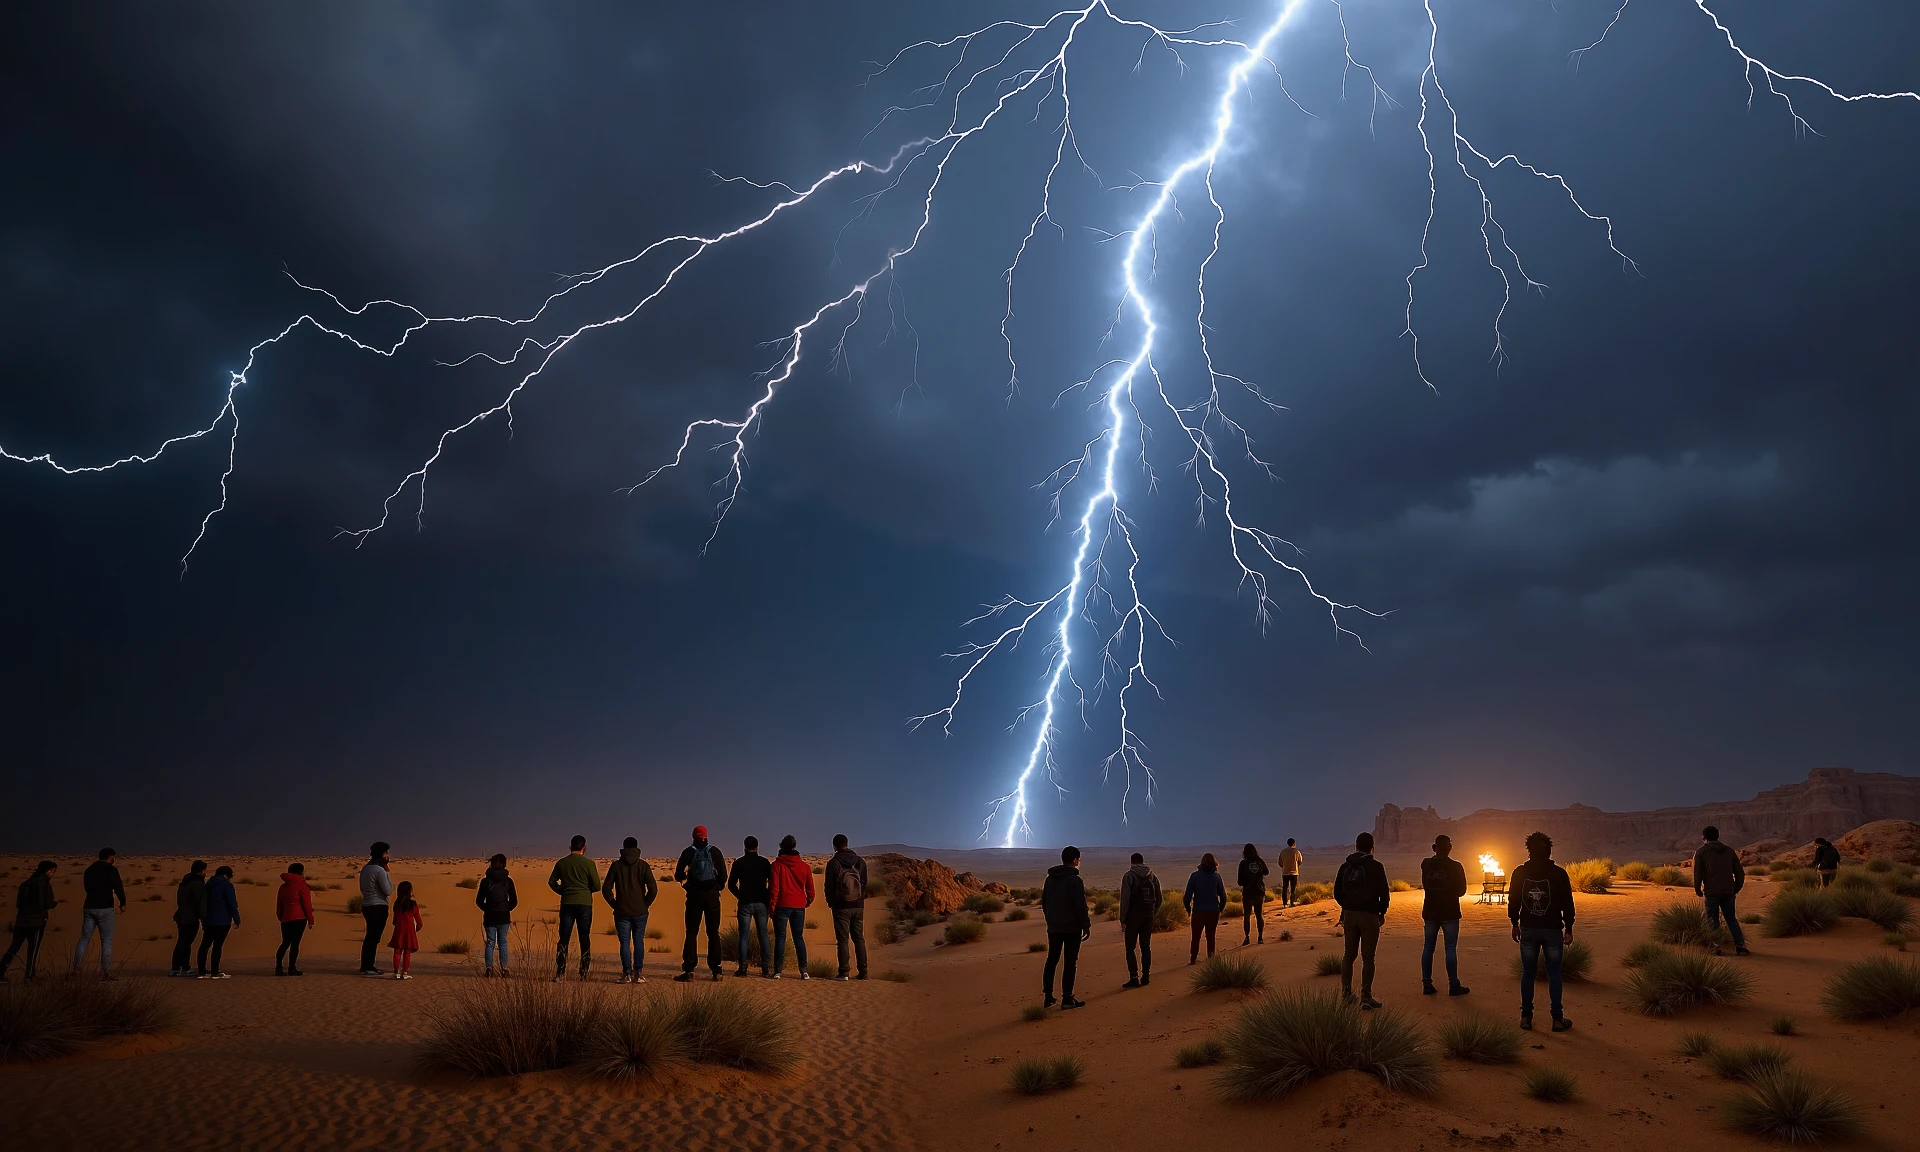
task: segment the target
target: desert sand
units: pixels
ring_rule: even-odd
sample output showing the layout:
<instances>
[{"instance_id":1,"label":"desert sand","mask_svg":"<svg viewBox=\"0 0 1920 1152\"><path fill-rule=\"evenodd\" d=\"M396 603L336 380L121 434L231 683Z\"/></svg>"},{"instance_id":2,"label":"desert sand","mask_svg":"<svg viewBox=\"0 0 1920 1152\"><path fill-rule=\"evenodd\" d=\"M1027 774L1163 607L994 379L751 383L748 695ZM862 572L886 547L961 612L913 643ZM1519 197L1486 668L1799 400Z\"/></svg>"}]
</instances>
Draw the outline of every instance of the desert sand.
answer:
<instances>
[{"instance_id":1,"label":"desert sand","mask_svg":"<svg viewBox=\"0 0 1920 1152\"><path fill-rule=\"evenodd\" d=\"M358 859L305 860L316 894L320 923L303 948L304 979L272 978L273 897L282 860L235 860L243 916L227 947L228 981L168 980L173 885L183 859L120 859L131 901L115 938L123 977L157 983L183 1013L176 1033L106 1043L60 1061L0 1066L0 1145L39 1148L415 1147L564 1147L929 1149L1420 1148L1531 1146L1585 1149L1764 1146L1718 1127L1715 1108L1732 1087L1675 1050L1682 1031L1711 1030L1727 1042L1776 1041L1816 1075L1841 1087L1867 1112L1866 1148L1913 1148L1920 1123L1920 1019L1840 1025L1818 1008L1824 980L1849 961L1890 952L1878 928L1853 919L1815 937L1752 940L1755 996L1737 1007L1695 1009L1668 1020L1643 1017L1628 1005L1619 957L1645 934L1651 912L1692 892L1623 883L1610 895L1580 895L1577 934L1596 949L1593 979L1566 986L1571 1033L1529 1033L1522 1063L1508 1067L1444 1063L1441 1091L1427 1098L1394 1093L1356 1072L1326 1077L1276 1104L1225 1104L1212 1091L1213 1069L1176 1070L1175 1049L1224 1030L1251 994L1189 990L1185 929L1157 937L1153 985L1127 992L1118 925L1098 919L1081 959L1077 992L1089 1007L1027 1023L1019 1011L1039 998L1041 921L994 922L981 942L942 947L935 927L886 947L870 940L873 972L910 974L910 982L727 980L784 1005L799 1030L804 1061L788 1076L700 1069L666 1085L621 1091L553 1072L488 1083L419 1072L413 1064L431 1002L479 976L478 916L459 879L480 874L480 861L395 859L393 877L414 880L426 919L413 982L355 976L361 920L345 911ZM1431 1028L1474 1008L1509 1018L1518 1010L1504 908L1468 904L1459 948L1466 998L1419 995L1419 892L1398 893L1381 940L1376 996ZM1330 901L1279 913L1269 904L1267 942L1242 949L1238 923L1221 925L1221 948L1258 958L1276 986L1335 987L1338 979L1311 975L1316 958L1341 946ZM682 936L681 893L665 883L651 926L666 929L643 988L612 986L618 965L604 907L595 921L595 974L609 995L672 995ZM1079 1087L1040 1097L1015 1096L1006 1085L1012 1060L1077 1054L1088 1071ZM549 933L516 969L551 965L547 861L514 861L527 934ZM65 965L77 933L80 857L63 858L43 964ZM1521 1075L1543 1065L1576 1075L1580 1096L1569 1104L1539 1104L1520 1093ZM817 906L811 958L833 955L830 916ZM1742 912L1760 912L1778 887L1756 879L1742 896ZM1192 862L1154 860L1166 887L1178 888ZM1801 1035L1773 1038L1768 1023L1783 1011L1797 1019ZM0 857L8 889L31 861ZM475 945L466 957L432 951L455 938ZM1087 873L1088 886L1113 886L1119 878ZM869 937L882 902L869 902Z\"/></svg>"}]
</instances>

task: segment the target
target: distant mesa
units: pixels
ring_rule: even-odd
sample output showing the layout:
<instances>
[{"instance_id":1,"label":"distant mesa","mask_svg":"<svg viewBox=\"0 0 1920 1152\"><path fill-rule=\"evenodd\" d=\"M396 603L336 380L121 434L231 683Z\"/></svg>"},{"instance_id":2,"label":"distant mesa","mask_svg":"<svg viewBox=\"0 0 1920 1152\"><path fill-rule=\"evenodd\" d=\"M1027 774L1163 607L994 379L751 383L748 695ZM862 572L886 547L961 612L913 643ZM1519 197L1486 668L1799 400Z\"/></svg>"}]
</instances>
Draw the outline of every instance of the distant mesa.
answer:
<instances>
[{"instance_id":1,"label":"distant mesa","mask_svg":"<svg viewBox=\"0 0 1920 1152\"><path fill-rule=\"evenodd\" d=\"M1637 812L1609 812L1579 803L1560 809L1510 811L1486 808L1458 818L1442 818L1433 807L1405 808L1386 803L1377 815L1374 832L1379 852L1427 852L1436 834L1448 834L1465 853L1519 845L1535 829L1554 837L1556 857L1563 860L1597 856L1668 857L1692 853L1704 825L1718 825L1723 842L1748 848L1742 855L1756 862L1778 855L1791 859L1816 836L1827 836L1849 857L1880 855L1919 862L1912 854L1895 855L1905 843L1907 853L1920 852L1920 839L1901 840L1900 827L1879 828L1880 823L1897 822L1913 829L1906 835L1920 836L1920 777L1830 767L1813 769L1805 781L1765 790L1751 799ZM1869 841L1886 843L1887 851L1864 852ZM1857 843L1842 843L1850 834Z\"/></svg>"}]
</instances>

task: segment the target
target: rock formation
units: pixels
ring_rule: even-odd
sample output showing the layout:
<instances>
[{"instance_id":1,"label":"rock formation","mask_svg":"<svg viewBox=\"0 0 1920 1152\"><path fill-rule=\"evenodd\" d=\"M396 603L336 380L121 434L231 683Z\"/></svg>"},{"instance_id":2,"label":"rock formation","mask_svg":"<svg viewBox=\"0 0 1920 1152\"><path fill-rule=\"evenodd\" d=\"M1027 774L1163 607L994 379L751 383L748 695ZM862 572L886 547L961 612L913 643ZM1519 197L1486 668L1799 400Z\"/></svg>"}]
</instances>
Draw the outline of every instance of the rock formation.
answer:
<instances>
[{"instance_id":1,"label":"rock formation","mask_svg":"<svg viewBox=\"0 0 1920 1152\"><path fill-rule=\"evenodd\" d=\"M893 853L883 853L867 857L870 873L874 878L884 880L888 887L887 904L895 912L926 911L943 916L958 911L967 897L984 892L1004 896L1008 890L1005 884L979 882L970 872L957 875L947 866L931 859L919 860Z\"/></svg>"},{"instance_id":2,"label":"rock formation","mask_svg":"<svg viewBox=\"0 0 1920 1152\"><path fill-rule=\"evenodd\" d=\"M1888 773L1860 773L1844 768L1817 768L1802 782L1766 790L1752 799L1638 812L1613 813L1579 803L1563 809L1515 811L1483 809L1458 818L1442 818L1433 807L1404 809L1388 803L1378 813L1374 831L1378 852L1426 852L1437 833L1453 837L1456 857L1469 858L1483 850L1518 859L1525 836L1537 828L1555 837L1555 857L1564 860L1593 856L1672 858L1689 855L1698 844L1701 827L1716 824L1725 843L1744 846L1771 839L1798 846L1821 834L1837 841L1843 833L1877 821L1920 821L1920 778Z\"/></svg>"},{"instance_id":3,"label":"rock formation","mask_svg":"<svg viewBox=\"0 0 1920 1152\"><path fill-rule=\"evenodd\" d=\"M1830 838L1846 863L1881 858L1920 866L1920 824L1910 820L1877 820L1854 829L1841 836ZM1757 862L1764 862L1775 859L1801 866L1810 866L1815 846L1811 841L1798 847L1780 851ZM1747 850L1742 849L1743 862L1747 856Z\"/></svg>"}]
</instances>

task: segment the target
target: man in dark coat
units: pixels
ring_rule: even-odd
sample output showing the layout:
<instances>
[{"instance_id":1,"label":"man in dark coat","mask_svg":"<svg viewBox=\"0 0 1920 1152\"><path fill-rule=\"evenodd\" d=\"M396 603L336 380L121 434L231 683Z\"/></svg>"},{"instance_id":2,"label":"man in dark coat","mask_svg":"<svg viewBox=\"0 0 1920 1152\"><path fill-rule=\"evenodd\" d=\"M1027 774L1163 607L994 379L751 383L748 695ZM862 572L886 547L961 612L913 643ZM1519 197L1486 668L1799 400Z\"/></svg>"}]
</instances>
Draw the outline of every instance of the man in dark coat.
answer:
<instances>
[{"instance_id":1,"label":"man in dark coat","mask_svg":"<svg viewBox=\"0 0 1920 1152\"><path fill-rule=\"evenodd\" d=\"M1083 880L1079 874L1080 850L1071 844L1062 850L1062 864L1050 869L1043 884L1041 904L1048 935L1048 955L1043 974L1043 1006L1052 1007L1056 1001L1053 992L1056 969L1064 955L1064 971L1061 982L1061 1007L1066 1010L1085 1006L1073 993L1080 944L1090 937L1091 924Z\"/></svg>"},{"instance_id":2,"label":"man in dark coat","mask_svg":"<svg viewBox=\"0 0 1920 1152\"><path fill-rule=\"evenodd\" d=\"M1467 883L1463 866L1450 855L1452 844L1449 836L1442 834L1433 843L1434 855L1422 861L1424 942L1422 957L1423 994L1436 994L1432 971L1437 936L1444 935L1444 953L1450 996L1466 995L1469 990L1458 979L1457 944L1461 915L1459 899L1467 893Z\"/></svg>"},{"instance_id":3,"label":"man in dark coat","mask_svg":"<svg viewBox=\"0 0 1920 1152\"><path fill-rule=\"evenodd\" d=\"M1156 913L1163 898L1159 880L1145 862L1142 853L1132 853L1130 869L1122 876L1119 891L1119 914L1122 926L1124 947L1130 979L1122 986L1125 990L1150 984L1151 941ZM1138 965L1136 969L1136 944L1138 949Z\"/></svg>"},{"instance_id":4,"label":"man in dark coat","mask_svg":"<svg viewBox=\"0 0 1920 1152\"><path fill-rule=\"evenodd\" d=\"M851 971L857 969L857 979L868 979L868 957L864 934L864 906L869 878L866 862L850 848L848 838L843 834L836 834L832 840L836 852L826 866L824 878L827 902L833 916L837 946L838 970L836 980L849 981Z\"/></svg>"},{"instance_id":5,"label":"man in dark coat","mask_svg":"<svg viewBox=\"0 0 1920 1152\"><path fill-rule=\"evenodd\" d=\"M676 982L690 982L698 961L698 942L702 920L706 927L707 958L711 979L717 983L721 978L720 915L720 894L725 886L727 870L724 855L718 847L709 843L706 826L696 826L693 831L693 843L683 850L676 865L674 880L683 885L686 894L685 917L685 942L683 947L682 972L674 978Z\"/></svg>"},{"instance_id":6,"label":"man in dark coat","mask_svg":"<svg viewBox=\"0 0 1920 1152\"><path fill-rule=\"evenodd\" d=\"M196 859L190 866L189 873L179 881L176 891L176 911L173 918L177 928L177 939L172 956L170 976L179 977L194 975L191 960L191 947L207 911L206 881L205 877L206 861Z\"/></svg>"},{"instance_id":7,"label":"man in dark coat","mask_svg":"<svg viewBox=\"0 0 1920 1152\"><path fill-rule=\"evenodd\" d=\"M1369 1010L1380 1007L1371 992L1375 970L1375 957L1379 936L1390 901L1390 889L1383 865L1373 857L1374 837L1370 832L1361 832L1356 839L1356 851L1348 856L1336 874L1334 897L1341 910L1341 922L1345 939L1342 976L1343 998L1353 1003L1353 973L1357 956L1361 963L1361 982L1360 1007Z\"/></svg>"},{"instance_id":8,"label":"man in dark coat","mask_svg":"<svg viewBox=\"0 0 1920 1152\"><path fill-rule=\"evenodd\" d=\"M1529 860L1513 870L1509 878L1509 913L1513 940L1520 945L1522 967L1521 990L1521 1028L1532 1029L1534 989L1540 958L1544 954L1548 978L1553 1031L1560 1032L1572 1027L1562 1012L1562 962L1565 947L1572 945L1575 914L1573 891L1568 873L1551 859L1552 839L1537 830L1526 838Z\"/></svg>"}]
</instances>

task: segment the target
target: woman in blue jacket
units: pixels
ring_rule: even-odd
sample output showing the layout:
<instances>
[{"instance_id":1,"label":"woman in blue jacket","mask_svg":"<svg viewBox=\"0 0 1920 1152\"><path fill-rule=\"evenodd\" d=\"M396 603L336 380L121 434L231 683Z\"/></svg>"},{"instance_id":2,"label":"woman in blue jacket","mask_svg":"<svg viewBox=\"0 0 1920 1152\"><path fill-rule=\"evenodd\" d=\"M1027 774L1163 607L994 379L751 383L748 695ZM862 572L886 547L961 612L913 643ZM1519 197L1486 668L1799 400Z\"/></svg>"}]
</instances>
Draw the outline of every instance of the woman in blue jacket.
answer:
<instances>
[{"instance_id":1,"label":"woman in blue jacket","mask_svg":"<svg viewBox=\"0 0 1920 1152\"><path fill-rule=\"evenodd\" d=\"M1200 862L1199 869L1192 873L1185 888L1183 904L1190 917L1192 928L1192 937L1190 949L1190 964L1197 962L1201 936L1204 931L1209 958L1214 954L1217 925L1226 903L1226 886L1218 870L1217 860L1212 853L1205 853Z\"/></svg>"},{"instance_id":2,"label":"woman in blue jacket","mask_svg":"<svg viewBox=\"0 0 1920 1152\"><path fill-rule=\"evenodd\" d=\"M204 933L198 950L197 965L199 979L226 979L231 978L221 968L221 953L224 942L231 930L240 924L237 896L232 880L233 868L223 865L216 870L214 878L206 882ZM211 969L208 961L211 950Z\"/></svg>"}]
</instances>

